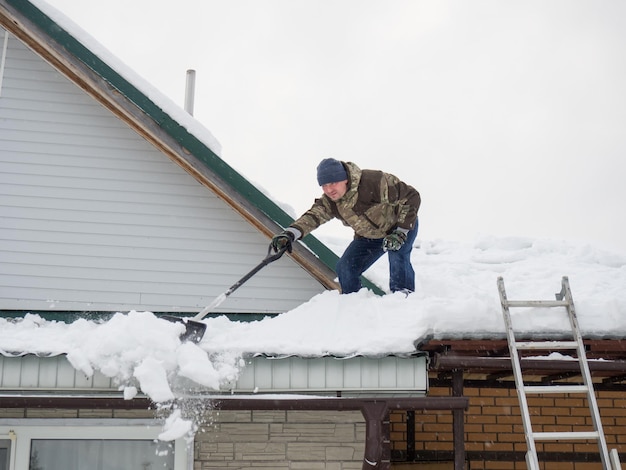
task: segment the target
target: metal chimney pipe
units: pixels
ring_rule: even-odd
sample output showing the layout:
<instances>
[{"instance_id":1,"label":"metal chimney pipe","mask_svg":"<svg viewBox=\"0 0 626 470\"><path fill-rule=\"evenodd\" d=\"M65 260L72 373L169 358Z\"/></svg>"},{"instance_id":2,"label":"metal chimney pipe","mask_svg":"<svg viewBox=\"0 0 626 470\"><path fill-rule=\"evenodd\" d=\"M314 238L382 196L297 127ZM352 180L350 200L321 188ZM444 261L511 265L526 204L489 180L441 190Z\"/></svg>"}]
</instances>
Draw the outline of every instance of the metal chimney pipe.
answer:
<instances>
[{"instance_id":1,"label":"metal chimney pipe","mask_svg":"<svg viewBox=\"0 0 626 470\"><path fill-rule=\"evenodd\" d=\"M184 108L186 112L193 116L194 109L195 87L195 77L196 71L191 69L186 71L186 80L185 101Z\"/></svg>"}]
</instances>

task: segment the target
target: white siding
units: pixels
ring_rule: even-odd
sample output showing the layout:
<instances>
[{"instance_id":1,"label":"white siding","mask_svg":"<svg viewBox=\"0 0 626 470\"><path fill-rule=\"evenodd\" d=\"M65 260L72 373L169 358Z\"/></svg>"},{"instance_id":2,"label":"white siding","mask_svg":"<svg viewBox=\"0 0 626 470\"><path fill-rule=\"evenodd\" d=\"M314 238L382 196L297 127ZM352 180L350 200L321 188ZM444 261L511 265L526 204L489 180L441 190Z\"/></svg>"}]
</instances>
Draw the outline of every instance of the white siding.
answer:
<instances>
[{"instance_id":1,"label":"white siding","mask_svg":"<svg viewBox=\"0 0 626 470\"><path fill-rule=\"evenodd\" d=\"M416 395L425 395L428 389L427 356L409 357L355 357L345 358L325 357L313 358L289 357L272 359L260 356L247 359L246 365L237 381L223 386L222 388L237 393L251 394L264 393L304 393L327 394L335 397L339 391L342 397L378 394L383 395L387 394L398 396L403 394Z\"/></svg>"},{"instance_id":2,"label":"white siding","mask_svg":"<svg viewBox=\"0 0 626 470\"><path fill-rule=\"evenodd\" d=\"M72 390L110 392L119 389L119 385L110 378L97 371L90 377L72 367L65 356L46 357L42 358L34 355L28 355L17 357L0 357L0 388L4 393L8 390L68 391Z\"/></svg>"},{"instance_id":3,"label":"white siding","mask_svg":"<svg viewBox=\"0 0 626 470\"><path fill-rule=\"evenodd\" d=\"M304 358L298 357L273 358L258 356L246 359L246 364L236 381L222 384L220 392L231 394L313 393L321 395L337 396L337 392L341 392L341 396L378 395L398 396L407 395L425 395L428 390L428 377L427 356L409 357L353 357L340 359L332 357ZM87 377L81 372L74 369L64 356L42 357L31 355L16 357L5 357L0 354L0 391L6 395L16 390L25 391L53 392L68 391L119 392L119 384L96 371L92 377ZM176 389L193 394L218 394L213 390L209 390L179 376Z\"/></svg>"},{"instance_id":4,"label":"white siding","mask_svg":"<svg viewBox=\"0 0 626 470\"><path fill-rule=\"evenodd\" d=\"M162 311L196 311L209 303L261 261L266 254L269 241L223 202L108 111L15 39L11 37L0 99L0 310L117 311L139 310ZM286 256L265 268L224 302L217 310L224 312L279 312L291 309L324 290L322 286Z\"/></svg>"}]
</instances>

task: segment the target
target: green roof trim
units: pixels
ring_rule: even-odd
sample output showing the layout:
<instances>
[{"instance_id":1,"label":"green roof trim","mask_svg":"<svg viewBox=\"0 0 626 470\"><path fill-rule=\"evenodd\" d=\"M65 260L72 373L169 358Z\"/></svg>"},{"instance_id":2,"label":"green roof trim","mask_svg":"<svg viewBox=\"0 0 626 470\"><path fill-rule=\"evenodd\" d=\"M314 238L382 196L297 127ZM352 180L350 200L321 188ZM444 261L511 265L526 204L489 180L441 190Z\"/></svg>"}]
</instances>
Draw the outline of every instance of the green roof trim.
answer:
<instances>
[{"instance_id":1,"label":"green roof trim","mask_svg":"<svg viewBox=\"0 0 626 470\"><path fill-rule=\"evenodd\" d=\"M210 148L187 130L138 89L35 6L27 0L6 0L57 43L108 83L151 118L176 141L258 209L282 227L287 227L294 219L246 179L214 153ZM302 240L319 258L326 265L334 271L338 256L311 234ZM383 290L363 277L363 285L379 295L384 295Z\"/></svg>"},{"instance_id":2,"label":"green roof trim","mask_svg":"<svg viewBox=\"0 0 626 470\"><path fill-rule=\"evenodd\" d=\"M17 320L22 319L28 314L38 315L46 321L70 324L80 318L89 321L101 322L110 320L113 316L118 314L118 312L104 311L56 311L30 310L26 311L22 310L0 310L0 318L11 319ZM227 317L230 321L245 322L259 321L268 318L278 317L278 313L211 313L207 314L205 318L216 318L222 316ZM197 314L197 312L152 312L156 317L160 317L164 315L173 316L177 316L183 318L191 318Z\"/></svg>"}]
</instances>

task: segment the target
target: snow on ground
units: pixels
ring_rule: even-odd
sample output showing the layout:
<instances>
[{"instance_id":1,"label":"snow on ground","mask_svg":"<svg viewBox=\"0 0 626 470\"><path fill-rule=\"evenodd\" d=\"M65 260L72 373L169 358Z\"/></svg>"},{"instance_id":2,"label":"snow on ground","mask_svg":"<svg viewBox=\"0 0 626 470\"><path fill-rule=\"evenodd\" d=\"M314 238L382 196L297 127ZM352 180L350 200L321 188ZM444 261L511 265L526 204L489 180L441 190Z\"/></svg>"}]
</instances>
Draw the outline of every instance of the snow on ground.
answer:
<instances>
[{"instance_id":1,"label":"snow on ground","mask_svg":"<svg viewBox=\"0 0 626 470\"><path fill-rule=\"evenodd\" d=\"M244 364L244 356L254 354L315 356L328 355L380 355L414 352L416 341L429 336L441 338L470 337L504 337L504 329L496 282L499 275L504 278L509 300L551 300L560 289L562 276L568 275L583 335L597 337L623 337L626 332L626 256L600 250L588 245L575 245L564 241L482 236L473 242L421 241L413 252L413 262L416 272L416 292L407 297L400 293L377 296L366 290L351 295L340 295L334 291L325 292L289 312L254 322L233 322L222 316L205 320L207 331L200 345L179 342L184 325L157 319L152 313L135 311L117 314L106 323L79 319L71 324L47 321L32 313L19 320L0 319L0 353L8 356L29 353L47 355L65 354L76 369L90 376L97 370L118 382L127 399L133 398L139 389L157 403L170 401L176 397L175 382L182 377L217 391L222 383L235 379ZM550 314L513 311L516 329L530 333L546 333L567 331L565 311L552 309ZM161 438L179 437L190 429L190 424L173 411ZM366 275L382 287L388 283L388 265L384 257ZM327 239L326 244L340 253L349 240Z\"/></svg>"}]
</instances>

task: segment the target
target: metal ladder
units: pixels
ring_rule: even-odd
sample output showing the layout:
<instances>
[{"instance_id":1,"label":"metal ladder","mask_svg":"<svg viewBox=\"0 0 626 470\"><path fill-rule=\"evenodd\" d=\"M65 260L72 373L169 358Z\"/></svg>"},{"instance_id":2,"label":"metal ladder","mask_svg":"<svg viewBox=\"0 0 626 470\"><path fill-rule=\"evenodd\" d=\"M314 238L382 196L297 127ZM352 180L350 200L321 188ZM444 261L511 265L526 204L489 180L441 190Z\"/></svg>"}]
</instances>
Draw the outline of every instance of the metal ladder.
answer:
<instances>
[{"instance_id":1,"label":"metal ladder","mask_svg":"<svg viewBox=\"0 0 626 470\"><path fill-rule=\"evenodd\" d=\"M526 462L528 470L538 470L539 466L535 441L580 440L596 440L604 470L621 470L617 450L613 449L609 455L603 430L583 341L580 332L568 278L563 276L561 291L555 295L557 300L540 300L536 301L508 300L505 290L503 277L499 277L497 281L506 330L510 354L527 444ZM593 425L593 431L577 432L533 432L527 397L529 395L552 394L578 394L586 394ZM551 385L529 386L525 385L519 355L520 350L550 351L563 350L575 351L579 362L583 385ZM509 308L524 308L547 308L564 307L568 315L572 333L572 341L516 341Z\"/></svg>"}]
</instances>

